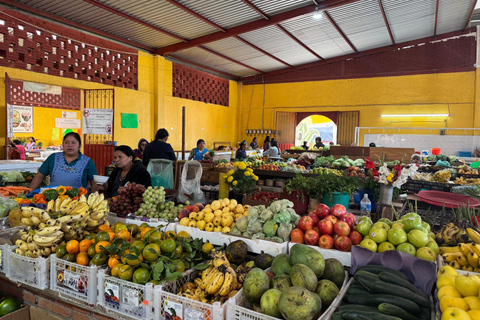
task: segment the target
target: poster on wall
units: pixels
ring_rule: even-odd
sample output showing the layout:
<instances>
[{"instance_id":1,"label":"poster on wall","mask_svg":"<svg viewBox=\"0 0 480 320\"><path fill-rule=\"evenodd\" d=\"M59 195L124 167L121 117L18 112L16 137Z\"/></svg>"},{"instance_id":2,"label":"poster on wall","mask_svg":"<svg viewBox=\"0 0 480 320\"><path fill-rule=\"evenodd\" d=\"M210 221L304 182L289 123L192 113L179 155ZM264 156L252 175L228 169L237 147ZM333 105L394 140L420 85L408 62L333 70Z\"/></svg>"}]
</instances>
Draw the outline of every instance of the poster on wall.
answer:
<instances>
[{"instance_id":1,"label":"poster on wall","mask_svg":"<svg viewBox=\"0 0 480 320\"><path fill-rule=\"evenodd\" d=\"M105 134L112 135L113 113L113 109L91 109L87 108L83 110L82 114L83 118L83 134Z\"/></svg>"},{"instance_id":2,"label":"poster on wall","mask_svg":"<svg viewBox=\"0 0 480 320\"><path fill-rule=\"evenodd\" d=\"M13 106L13 116L12 114L13 122L13 133L33 133L33 107L25 106Z\"/></svg>"},{"instance_id":3,"label":"poster on wall","mask_svg":"<svg viewBox=\"0 0 480 320\"><path fill-rule=\"evenodd\" d=\"M62 118L71 118L75 119L77 118L77 114L76 112L62 111Z\"/></svg>"},{"instance_id":4,"label":"poster on wall","mask_svg":"<svg viewBox=\"0 0 480 320\"><path fill-rule=\"evenodd\" d=\"M9 138L13 138L13 106L9 104L7 104L7 137Z\"/></svg>"},{"instance_id":5,"label":"poster on wall","mask_svg":"<svg viewBox=\"0 0 480 320\"><path fill-rule=\"evenodd\" d=\"M78 129L82 126L81 125L80 119L59 118L55 118L55 128L74 128Z\"/></svg>"}]
</instances>

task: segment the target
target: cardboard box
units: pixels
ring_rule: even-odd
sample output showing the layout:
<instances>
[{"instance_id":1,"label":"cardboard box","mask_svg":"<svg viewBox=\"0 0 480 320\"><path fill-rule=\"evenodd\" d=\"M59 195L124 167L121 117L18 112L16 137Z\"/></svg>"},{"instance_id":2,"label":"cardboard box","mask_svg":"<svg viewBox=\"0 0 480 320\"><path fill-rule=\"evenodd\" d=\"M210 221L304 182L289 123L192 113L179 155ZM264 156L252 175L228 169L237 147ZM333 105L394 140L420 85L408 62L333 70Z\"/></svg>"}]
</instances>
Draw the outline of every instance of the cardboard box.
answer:
<instances>
[{"instance_id":1,"label":"cardboard box","mask_svg":"<svg viewBox=\"0 0 480 320\"><path fill-rule=\"evenodd\" d=\"M64 319L47 311L33 306L26 306L16 311L6 315L0 318L0 320L61 320Z\"/></svg>"},{"instance_id":2,"label":"cardboard box","mask_svg":"<svg viewBox=\"0 0 480 320\"><path fill-rule=\"evenodd\" d=\"M14 312L8 314L2 317L0 317L1 320L31 320L30 313L30 306L26 306Z\"/></svg>"}]
</instances>

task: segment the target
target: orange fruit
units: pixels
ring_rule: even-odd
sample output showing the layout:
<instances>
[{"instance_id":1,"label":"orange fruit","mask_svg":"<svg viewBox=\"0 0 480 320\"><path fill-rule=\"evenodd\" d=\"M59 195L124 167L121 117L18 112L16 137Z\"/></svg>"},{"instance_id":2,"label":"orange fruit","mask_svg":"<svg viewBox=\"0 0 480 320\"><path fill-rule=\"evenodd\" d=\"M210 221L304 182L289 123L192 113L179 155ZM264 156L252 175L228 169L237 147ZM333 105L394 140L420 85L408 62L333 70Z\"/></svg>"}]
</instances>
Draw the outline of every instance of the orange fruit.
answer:
<instances>
[{"instance_id":1,"label":"orange fruit","mask_svg":"<svg viewBox=\"0 0 480 320\"><path fill-rule=\"evenodd\" d=\"M103 250L104 249L100 248L101 246L105 248L109 246L110 244L110 242L106 241L99 241L95 246L95 252L98 253L102 252Z\"/></svg>"},{"instance_id":2,"label":"orange fruit","mask_svg":"<svg viewBox=\"0 0 480 320\"><path fill-rule=\"evenodd\" d=\"M165 234L165 239L170 239L168 238L176 239L177 234L173 231L167 231Z\"/></svg>"},{"instance_id":3,"label":"orange fruit","mask_svg":"<svg viewBox=\"0 0 480 320\"><path fill-rule=\"evenodd\" d=\"M88 249L87 253L89 257L89 258L93 258L95 256L96 252L95 248L95 244L92 244Z\"/></svg>"},{"instance_id":4,"label":"orange fruit","mask_svg":"<svg viewBox=\"0 0 480 320\"><path fill-rule=\"evenodd\" d=\"M175 251L176 247L176 245L175 240L171 239L172 238L167 238L161 242L160 248L162 253L171 253Z\"/></svg>"},{"instance_id":5,"label":"orange fruit","mask_svg":"<svg viewBox=\"0 0 480 320\"><path fill-rule=\"evenodd\" d=\"M123 239L127 241L129 241L131 238L131 234L126 230L120 230L116 235L117 238Z\"/></svg>"},{"instance_id":6,"label":"orange fruit","mask_svg":"<svg viewBox=\"0 0 480 320\"><path fill-rule=\"evenodd\" d=\"M108 236L109 234L110 239L109 241L111 242L115 239L116 235L113 231L108 231Z\"/></svg>"},{"instance_id":7,"label":"orange fruit","mask_svg":"<svg viewBox=\"0 0 480 320\"><path fill-rule=\"evenodd\" d=\"M71 240L67 242L66 249L68 253L78 253L79 251L79 242L76 240Z\"/></svg>"},{"instance_id":8,"label":"orange fruit","mask_svg":"<svg viewBox=\"0 0 480 320\"><path fill-rule=\"evenodd\" d=\"M131 266L127 265L122 265L119 269L118 275L120 279L128 281L132 279L133 275L133 269Z\"/></svg>"},{"instance_id":9,"label":"orange fruit","mask_svg":"<svg viewBox=\"0 0 480 320\"><path fill-rule=\"evenodd\" d=\"M108 266L112 269L118 264L120 264L120 260L115 257L114 258L113 256L109 258L108 262Z\"/></svg>"},{"instance_id":10,"label":"orange fruit","mask_svg":"<svg viewBox=\"0 0 480 320\"><path fill-rule=\"evenodd\" d=\"M82 252L87 252L89 247L94 243L92 241L88 239L83 239L79 244L79 251Z\"/></svg>"},{"instance_id":11,"label":"orange fruit","mask_svg":"<svg viewBox=\"0 0 480 320\"><path fill-rule=\"evenodd\" d=\"M146 233L152 229L149 227L145 227L140 233L140 238L143 239Z\"/></svg>"},{"instance_id":12,"label":"orange fruit","mask_svg":"<svg viewBox=\"0 0 480 320\"><path fill-rule=\"evenodd\" d=\"M113 225L112 228L112 229L115 233L119 233L119 231L124 230L126 230L127 232L128 229L126 225L122 223L117 223L117 224L113 229Z\"/></svg>"},{"instance_id":13,"label":"orange fruit","mask_svg":"<svg viewBox=\"0 0 480 320\"><path fill-rule=\"evenodd\" d=\"M89 263L89 258L87 253L85 252L81 252L77 255L76 259L76 263L81 265L83 266L87 266Z\"/></svg>"},{"instance_id":14,"label":"orange fruit","mask_svg":"<svg viewBox=\"0 0 480 320\"><path fill-rule=\"evenodd\" d=\"M156 261L161 254L161 250L159 246L157 244L153 243L146 245L142 252L142 254L145 260L148 261Z\"/></svg>"},{"instance_id":15,"label":"orange fruit","mask_svg":"<svg viewBox=\"0 0 480 320\"><path fill-rule=\"evenodd\" d=\"M203 243L202 250L203 252L207 254L211 252L210 251L213 249L213 245L210 243L205 243L204 245Z\"/></svg>"},{"instance_id":16,"label":"orange fruit","mask_svg":"<svg viewBox=\"0 0 480 320\"><path fill-rule=\"evenodd\" d=\"M186 231L182 231L177 234L177 238L184 238L189 239L190 237L189 233Z\"/></svg>"},{"instance_id":17,"label":"orange fruit","mask_svg":"<svg viewBox=\"0 0 480 320\"><path fill-rule=\"evenodd\" d=\"M111 228L109 226L105 225L102 225L98 227L97 230L98 232L103 231L111 231Z\"/></svg>"},{"instance_id":18,"label":"orange fruit","mask_svg":"<svg viewBox=\"0 0 480 320\"><path fill-rule=\"evenodd\" d=\"M118 275L120 268L124 265L120 263L116 264L111 270L111 275L114 276L118 276Z\"/></svg>"},{"instance_id":19,"label":"orange fruit","mask_svg":"<svg viewBox=\"0 0 480 320\"><path fill-rule=\"evenodd\" d=\"M108 232L106 231L101 231L96 235L95 239L95 243L97 243L101 241L108 241L110 240L110 236Z\"/></svg>"}]
</instances>

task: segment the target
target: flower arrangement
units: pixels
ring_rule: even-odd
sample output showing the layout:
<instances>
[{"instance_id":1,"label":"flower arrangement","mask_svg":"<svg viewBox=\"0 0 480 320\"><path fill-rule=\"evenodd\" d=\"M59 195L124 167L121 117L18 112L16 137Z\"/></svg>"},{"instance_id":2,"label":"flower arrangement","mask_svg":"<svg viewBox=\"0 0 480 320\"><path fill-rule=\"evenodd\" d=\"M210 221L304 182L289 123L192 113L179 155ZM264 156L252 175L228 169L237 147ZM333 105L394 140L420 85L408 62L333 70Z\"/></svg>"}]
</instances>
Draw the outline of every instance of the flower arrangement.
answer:
<instances>
[{"instance_id":1,"label":"flower arrangement","mask_svg":"<svg viewBox=\"0 0 480 320\"><path fill-rule=\"evenodd\" d=\"M244 194L253 191L256 185L256 181L258 181L258 177L253 173L253 169L247 167L246 162L235 162L233 165L235 169L231 169L227 174L227 182L234 190L236 192Z\"/></svg>"},{"instance_id":2,"label":"flower arrangement","mask_svg":"<svg viewBox=\"0 0 480 320\"><path fill-rule=\"evenodd\" d=\"M365 166L373 180L381 184L387 185L391 185L396 188L399 188L407 181L408 177L413 177L418 169L416 165L406 167L402 167L402 162L398 163L391 171L386 163L381 162L378 170L376 170L374 162L367 158Z\"/></svg>"}]
</instances>

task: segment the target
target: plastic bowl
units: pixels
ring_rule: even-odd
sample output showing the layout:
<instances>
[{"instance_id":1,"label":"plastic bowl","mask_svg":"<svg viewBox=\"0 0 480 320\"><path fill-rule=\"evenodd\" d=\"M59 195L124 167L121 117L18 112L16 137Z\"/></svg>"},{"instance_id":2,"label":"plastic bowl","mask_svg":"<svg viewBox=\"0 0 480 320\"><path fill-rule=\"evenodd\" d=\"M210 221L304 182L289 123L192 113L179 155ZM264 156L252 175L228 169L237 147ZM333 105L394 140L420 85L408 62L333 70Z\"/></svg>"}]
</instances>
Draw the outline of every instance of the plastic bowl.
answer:
<instances>
[{"instance_id":1,"label":"plastic bowl","mask_svg":"<svg viewBox=\"0 0 480 320\"><path fill-rule=\"evenodd\" d=\"M109 177L108 176L94 175L94 181L98 184L103 184L107 182Z\"/></svg>"}]
</instances>

